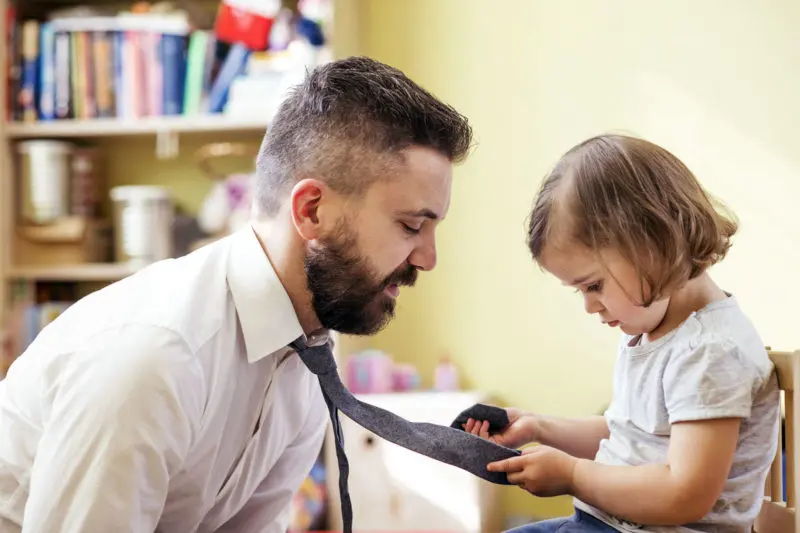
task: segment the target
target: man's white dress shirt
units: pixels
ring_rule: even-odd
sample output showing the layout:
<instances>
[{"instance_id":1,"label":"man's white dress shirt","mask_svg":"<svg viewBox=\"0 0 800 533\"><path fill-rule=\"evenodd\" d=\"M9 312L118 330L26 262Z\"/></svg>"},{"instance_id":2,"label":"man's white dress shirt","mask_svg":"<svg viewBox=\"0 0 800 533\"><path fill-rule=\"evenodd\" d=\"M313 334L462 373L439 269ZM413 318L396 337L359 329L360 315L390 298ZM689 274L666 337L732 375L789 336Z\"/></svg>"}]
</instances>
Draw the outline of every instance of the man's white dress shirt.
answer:
<instances>
[{"instance_id":1,"label":"man's white dress shirt","mask_svg":"<svg viewBox=\"0 0 800 533\"><path fill-rule=\"evenodd\" d=\"M318 382L286 344L304 335L291 302L250 226L242 231L184 257L157 263L74 304L56 321L44 329L0 384L0 531L57 533L62 532L285 532L288 523L290 500L318 457L326 427L327 413Z\"/></svg>"}]
</instances>

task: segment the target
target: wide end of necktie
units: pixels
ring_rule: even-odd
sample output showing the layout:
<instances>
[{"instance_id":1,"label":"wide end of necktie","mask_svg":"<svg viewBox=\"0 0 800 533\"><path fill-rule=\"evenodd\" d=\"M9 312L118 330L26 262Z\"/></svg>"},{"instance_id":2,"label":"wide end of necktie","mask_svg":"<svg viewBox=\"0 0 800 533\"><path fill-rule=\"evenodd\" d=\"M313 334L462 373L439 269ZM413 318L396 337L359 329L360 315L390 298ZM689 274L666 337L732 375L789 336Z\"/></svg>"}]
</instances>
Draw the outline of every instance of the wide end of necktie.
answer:
<instances>
[{"instance_id":1,"label":"wide end of necktie","mask_svg":"<svg viewBox=\"0 0 800 533\"><path fill-rule=\"evenodd\" d=\"M450 427L463 430L463 426L471 418L478 421L488 421L489 425L488 432L492 434L502 430L508 426L510 421L506 410L500 407L478 403L461 412L450 425Z\"/></svg>"}]
</instances>

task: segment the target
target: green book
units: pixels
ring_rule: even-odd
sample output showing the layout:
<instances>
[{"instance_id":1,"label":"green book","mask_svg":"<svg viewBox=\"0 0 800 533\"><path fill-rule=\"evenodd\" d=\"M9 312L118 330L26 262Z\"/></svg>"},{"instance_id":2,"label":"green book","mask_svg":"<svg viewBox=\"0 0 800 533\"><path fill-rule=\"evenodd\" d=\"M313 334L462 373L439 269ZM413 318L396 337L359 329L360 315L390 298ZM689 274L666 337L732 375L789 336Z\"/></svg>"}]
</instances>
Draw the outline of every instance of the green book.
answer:
<instances>
[{"instance_id":1,"label":"green book","mask_svg":"<svg viewBox=\"0 0 800 533\"><path fill-rule=\"evenodd\" d=\"M207 31L199 31L192 32L189 44L188 52L186 77L184 91L184 100L183 115L192 115L199 114L203 90L204 65L206 58L206 52L209 35Z\"/></svg>"}]
</instances>

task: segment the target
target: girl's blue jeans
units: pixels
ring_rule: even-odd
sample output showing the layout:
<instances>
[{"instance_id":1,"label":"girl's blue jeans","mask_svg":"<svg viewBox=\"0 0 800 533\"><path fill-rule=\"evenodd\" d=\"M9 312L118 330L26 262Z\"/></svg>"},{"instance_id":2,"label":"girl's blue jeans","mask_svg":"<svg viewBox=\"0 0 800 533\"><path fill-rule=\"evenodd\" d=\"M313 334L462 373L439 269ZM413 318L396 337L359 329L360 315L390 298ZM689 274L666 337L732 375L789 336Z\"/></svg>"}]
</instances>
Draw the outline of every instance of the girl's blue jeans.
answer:
<instances>
[{"instance_id":1,"label":"girl's blue jeans","mask_svg":"<svg viewBox=\"0 0 800 533\"><path fill-rule=\"evenodd\" d=\"M515 528L506 533L617 533L619 531L592 516L580 510L576 509L575 514L570 517L554 519L536 522Z\"/></svg>"}]
</instances>

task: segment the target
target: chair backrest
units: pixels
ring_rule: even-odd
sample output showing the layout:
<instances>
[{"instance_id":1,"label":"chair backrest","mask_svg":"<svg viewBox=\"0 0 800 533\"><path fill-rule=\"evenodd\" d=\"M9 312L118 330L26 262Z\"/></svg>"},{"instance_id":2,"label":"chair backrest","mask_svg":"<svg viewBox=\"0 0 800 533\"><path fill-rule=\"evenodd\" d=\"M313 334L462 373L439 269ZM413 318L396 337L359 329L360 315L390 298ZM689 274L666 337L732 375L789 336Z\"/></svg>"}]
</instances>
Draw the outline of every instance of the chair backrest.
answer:
<instances>
[{"instance_id":1,"label":"chair backrest","mask_svg":"<svg viewBox=\"0 0 800 533\"><path fill-rule=\"evenodd\" d=\"M795 431L800 425L800 351L790 352L773 351L768 349L768 353L775 367L785 410L785 480L783 474L783 456L781 446L781 429L779 424L778 449L773 461L767 478L764 502L754 527L756 533L800 533L800 514L796 513L796 493L797 481L800 477L800 440L796 439ZM798 391L797 397L794 391Z\"/></svg>"}]
</instances>

